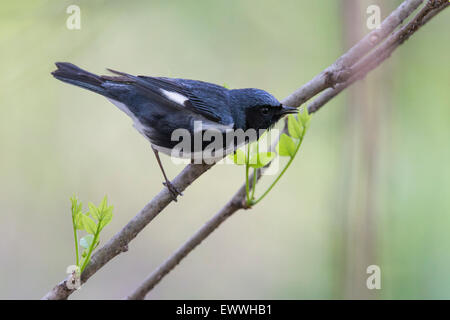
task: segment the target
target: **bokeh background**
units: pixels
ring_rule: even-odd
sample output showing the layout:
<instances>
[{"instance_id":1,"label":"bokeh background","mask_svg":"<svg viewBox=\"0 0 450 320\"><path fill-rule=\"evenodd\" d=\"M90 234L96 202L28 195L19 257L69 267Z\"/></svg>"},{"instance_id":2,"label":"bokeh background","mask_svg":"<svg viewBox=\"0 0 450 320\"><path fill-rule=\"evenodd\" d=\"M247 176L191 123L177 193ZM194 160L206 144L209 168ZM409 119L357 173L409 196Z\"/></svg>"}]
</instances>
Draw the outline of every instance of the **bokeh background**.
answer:
<instances>
[{"instance_id":1,"label":"bokeh background","mask_svg":"<svg viewBox=\"0 0 450 320\"><path fill-rule=\"evenodd\" d=\"M130 119L99 95L59 82L50 76L55 61L70 61L93 72L104 73L107 67L135 74L190 78L225 84L232 88L253 87L264 89L282 99L326 67L366 33L367 5L380 5L382 19L401 1L297 1L48 1L2 1L0 7L0 299L38 299L65 277L66 267L74 263L69 197L75 193L82 201L99 203L106 193L115 208L113 221L103 232L100 242L105 243L161 189L161 176L148 142L132 128ZM334 99L315 115L300 155L269 197L252 210L238 212L208 238L146 297L152 299L241 299L450 298L450 147L450 61L450 10L439 15L402 46L383 65L350 90ZM245 178L242 166L216 166L188 188L179 202L170 204L130 245L129 251L115 258L72 295L72 299L99 299L120 298L129 293L229 199ZM366 267L378 264L382 274L381 290L366 289ZM81 30L68 30L66 8L73 3L81 8ZM173 178L182 168L164 158L167 173Z\"/></svg>"}]
</instances>

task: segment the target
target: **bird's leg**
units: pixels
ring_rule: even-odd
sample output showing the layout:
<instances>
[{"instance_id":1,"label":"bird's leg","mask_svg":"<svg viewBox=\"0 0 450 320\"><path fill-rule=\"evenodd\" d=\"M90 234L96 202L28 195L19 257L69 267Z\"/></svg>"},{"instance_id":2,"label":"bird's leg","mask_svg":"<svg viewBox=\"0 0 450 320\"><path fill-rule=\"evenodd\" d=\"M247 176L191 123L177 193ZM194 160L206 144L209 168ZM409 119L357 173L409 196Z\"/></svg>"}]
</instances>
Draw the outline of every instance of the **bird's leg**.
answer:
<instances>
[{"instance_id":1,"label":"bird's leg","mask_svg":"<svg viewBox=\"0 0 450 320\"><path fill-rule=\"evenodd\" d=\"M168 179L166 175L159 156L159 152L152 146L152 149L154 153L160 168L164 177L165 181L164 183L163 181L163 185L166 186L172 195L174 201L176 202L178 200L176 199L178 195L182 196L183 195Z\"/></svg>"}]
</instances>

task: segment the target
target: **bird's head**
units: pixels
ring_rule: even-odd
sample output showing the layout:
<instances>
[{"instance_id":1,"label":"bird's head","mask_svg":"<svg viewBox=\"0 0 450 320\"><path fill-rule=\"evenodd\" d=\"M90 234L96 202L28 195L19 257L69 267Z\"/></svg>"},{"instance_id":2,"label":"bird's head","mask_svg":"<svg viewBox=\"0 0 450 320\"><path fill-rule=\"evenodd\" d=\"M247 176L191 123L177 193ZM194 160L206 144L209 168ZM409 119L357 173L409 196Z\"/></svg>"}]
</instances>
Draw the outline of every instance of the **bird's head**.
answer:
<instances>
[{"instance_id":1,"label":"bird's head","mask_svg":"<svg viewBox=\"0 0 450 320\"><path fill-rule=\"evenodd\" d=\"M267 129L273 126L279 119L285 115L293 113L297 113L297 109L295 108L282 105L277 99L267 92L263 90L250 88L251 89L240 89L232 90L235 103L238 103L240 109L244 117L245 121L242 122L240 127L245 130L250 129L260 130L261 129Z\"/></svg>"}]
</instances>

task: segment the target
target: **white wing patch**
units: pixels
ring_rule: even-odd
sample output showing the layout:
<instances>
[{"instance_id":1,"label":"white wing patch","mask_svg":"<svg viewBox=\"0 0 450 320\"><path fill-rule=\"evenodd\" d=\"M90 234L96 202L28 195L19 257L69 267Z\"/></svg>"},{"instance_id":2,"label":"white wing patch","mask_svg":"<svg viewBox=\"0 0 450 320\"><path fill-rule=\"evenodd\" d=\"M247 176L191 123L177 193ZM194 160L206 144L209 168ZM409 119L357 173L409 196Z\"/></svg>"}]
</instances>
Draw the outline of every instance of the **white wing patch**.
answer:
<instances>
[{"instance_id":1,"label":"white wing patch","mask_svg":"<svg viewBox=\"0 0 450 320\"><path fill-rule=\"evenodd\" d=\"M164 89L160 89L164 96L165 96L172 101L182 106L184 106L184 104L188 99L187 97L179 93L165 90Z\"/></svg>"}]
</instances>

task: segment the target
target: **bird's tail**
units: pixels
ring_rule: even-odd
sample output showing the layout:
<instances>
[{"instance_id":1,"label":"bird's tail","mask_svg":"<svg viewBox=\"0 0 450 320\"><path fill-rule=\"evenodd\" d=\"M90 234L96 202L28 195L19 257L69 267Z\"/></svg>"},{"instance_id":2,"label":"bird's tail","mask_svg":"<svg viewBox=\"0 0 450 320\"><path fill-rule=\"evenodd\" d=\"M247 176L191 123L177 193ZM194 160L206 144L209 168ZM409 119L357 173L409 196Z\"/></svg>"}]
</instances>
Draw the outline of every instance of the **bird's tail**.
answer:
<instances>
[{"instance_id":1,"label":"bird's tail","mask_svg":"<svg viewBox=\"0 0 450 320\"><path fill-rule=\"evenodd\" d=\"M102 77L86 71L70 63L64 62L56 62L57 69L51 73L55 78L67 83L68 83L87 89L100 94L104 96L109 97L108 93L102 85L106 81Z\"/></svg>"}]
</instances>

